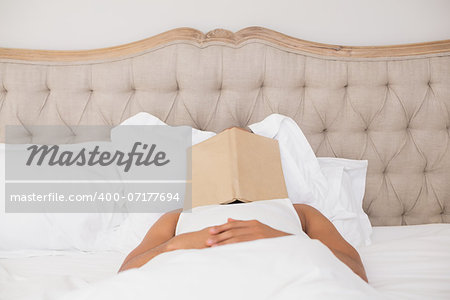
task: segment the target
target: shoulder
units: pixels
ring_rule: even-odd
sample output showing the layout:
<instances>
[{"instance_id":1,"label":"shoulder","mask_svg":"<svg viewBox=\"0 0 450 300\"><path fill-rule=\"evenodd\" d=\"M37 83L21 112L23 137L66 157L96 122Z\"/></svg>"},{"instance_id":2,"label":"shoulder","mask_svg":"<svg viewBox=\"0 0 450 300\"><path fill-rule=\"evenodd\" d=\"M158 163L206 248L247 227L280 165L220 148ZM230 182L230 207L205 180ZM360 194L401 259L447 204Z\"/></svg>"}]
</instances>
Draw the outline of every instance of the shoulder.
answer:
<instances>
[{"instance_id":1,"label":"shoulder","mask_svg":"<svg viewBox=\"0 0 450 300\"><path fill-rule=\"evenodd\" d=\"M176 210L168 212L162 215L157 222L158 223L173 223L176 225L177 222L182 211L179 209L180 210Z\"/></svg>"},{"instance_id":2,"label":"shoulder","mask_svg":"<svg viewBox=\"0 0 450 300\"><path fill-rule=\"evenodd\" d=\"M296 211L300 214L304 215L308 215L315 212L318 212L315 208L309 205L305 204L293 204L294 207Z\"/></svg>"},{"instance_id":3,"label":"shoulder","mask_svg":"<svg viewBox=\"0 0 450 300\"><path fill-rule=\"evenodd\" d=\"M294 207L301 221L303 232L307 233L312 224L315 223L322 221L320 220L326 219L318 210L311 206L306 204L294 204Z\"/></svg>"},{"instance_id":4,"label":"shoulder","mask_svg":"<svg viewBox=\"0 0 450 300\"><path fill-rule=\"evenodd\" d=\"M310 213L321 213L318 210L311 206L306 204L293 204L294 208L298 211L301 211L307 214Z\"/></svg>"},{"instance_id":5,"label":"shoulder","mask_svg":"<svg viewBox=\"0 0 450 300\"><path fill-rule=\"evenodd\" d=\"M308 210L310 206L305 204L295 204L293 205L300 219L302 227L302 229L306 234L306 223L307 219L306 215Z\"/></svg>"},{"instance_id":6,"label":"shoulder","mask_svg":"<svg viewBox=\"0 0 450 300\"><path fill-rule=\"evenodd\" d=\"M147 234L155 235L155 234L159 235L161 234L168 235L175 234L175 230L177 225L180 214L181 214L181 210L173 210L175 211L168 212L164 214L152 225Z\"/></svg>"}]
</instances>

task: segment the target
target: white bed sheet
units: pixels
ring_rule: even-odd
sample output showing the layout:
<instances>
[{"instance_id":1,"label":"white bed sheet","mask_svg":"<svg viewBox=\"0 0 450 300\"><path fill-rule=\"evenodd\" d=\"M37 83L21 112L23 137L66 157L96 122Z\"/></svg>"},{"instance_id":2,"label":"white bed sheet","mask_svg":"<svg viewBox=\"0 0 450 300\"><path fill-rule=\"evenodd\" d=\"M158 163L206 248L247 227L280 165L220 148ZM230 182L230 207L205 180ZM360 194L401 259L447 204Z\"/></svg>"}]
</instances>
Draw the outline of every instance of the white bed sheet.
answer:
<instances>
[{"instance_id":1,"label":"white bed sheet","mask_svg":"<svg viewBox=\"0 0 450 300\"><path fill-rule=\"evenodd\" d=\"M397 299L450 299L450 224L429 224L425 225L384 227L374 227L372 238L372 244L358 249L366 270L370 284L378 290Z\"/></svg>"},{"instance_id":2,"label":"white bed sheet","mask_svg":"<svg viewBox=\"0 0 450 300\"><path fill-rule=\"evenodd\" d=\"M398 299L450 299L450 224L431 224L425 225L394 227L375 227L372 236L373 243L369 246L365 246L358 249L364 263L370 283L374 287L385 295ZM52 298L56 295L61 295L71 290L89 285L94 282L114 276L126 254L115 252L106 252L88 253L63 251L41 256L8 258L0 259L0 300L39 299Z\"/></svg>"},{"instance_id":3,"label":"white bed sheet","mask_svg":"<svg viewBox=\"0 0 450 300\"><path fill-rule=\"evenodd\" d=\"M115 275L126 255L122 253L114 252L103 252L91 253L64 251L53 251L51 256L49 252L41 252L46 255L35 256L40 252L33 252L33 256L29 257L20 257L0 259L0 300L38 299L51 299L77 288L83 287L97 281L108 278Z\"/></svg>"}]
</instances>

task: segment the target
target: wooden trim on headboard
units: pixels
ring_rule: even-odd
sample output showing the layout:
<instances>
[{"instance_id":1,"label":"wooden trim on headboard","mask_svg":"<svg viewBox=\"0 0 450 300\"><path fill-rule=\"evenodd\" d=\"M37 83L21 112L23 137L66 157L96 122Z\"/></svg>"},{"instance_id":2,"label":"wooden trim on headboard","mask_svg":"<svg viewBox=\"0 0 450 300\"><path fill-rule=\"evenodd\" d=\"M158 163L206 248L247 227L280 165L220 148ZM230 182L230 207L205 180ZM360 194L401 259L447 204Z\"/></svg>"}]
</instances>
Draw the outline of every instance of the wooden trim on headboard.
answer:
<instances>
[{"instance_id":1,"label":"wooden trim on headboard","mask_svg":"<svg viewBox=\"0 0 450 300\"><path fill-rule=\"evenodd\" d=\"M177 28L146 39L118 46L89 50L36 50L5 48L0 48L0 59L8 59L32 61L80 61L115 58L131 55L166 44L177 41L191 41L202 46L212 42L221 42L234 45L238 45L246 41L255 39L265 41L295 50L320 55L343 57L368 58L409 56L450 52L450 40L410 44L386 46L345 46L324 44L302 40L268 29L260 27L249 27L234 33L224 29L215 29L205 34L195 29L189 28Z\"/></svg>"}]
</instances>

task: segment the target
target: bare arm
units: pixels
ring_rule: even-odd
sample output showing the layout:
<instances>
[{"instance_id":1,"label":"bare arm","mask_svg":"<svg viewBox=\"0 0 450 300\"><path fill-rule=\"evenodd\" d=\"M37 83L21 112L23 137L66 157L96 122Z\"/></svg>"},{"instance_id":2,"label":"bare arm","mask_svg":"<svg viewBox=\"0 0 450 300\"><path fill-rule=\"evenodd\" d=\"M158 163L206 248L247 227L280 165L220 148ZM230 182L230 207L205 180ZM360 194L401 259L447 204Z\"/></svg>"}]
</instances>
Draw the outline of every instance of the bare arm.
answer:
<instances>
[{"instance_id":1,"label":"bare arm","mask_svg":"<svg viewBox=\"0 0 450 300\"><path fill-rule=\"evenodd\" d=\"M171 213L164 214L149 230L141 243L127 256L118 272L120 272L132 268L137 268L143 265L156 256L169 250L168 247L168 241L174 237L176 226L180 212L169 212Z\"/></svg>"},{"instance_id":2,"label":"bare arm","mask_svg":"<svg viewBox=\"0 0 450 300\"><path fill-rule=\"evenodd\" d=\"M317 239L330 249L336 257L349 267L352 271L362 278L364 281L368 282L364 267L357 251L341 236L332 223L317 210L310 206L302 204L295 204L294 206L302 222L303 231L312 239Z\"/></svg>"},{"instance_id":3,"label":"bare arm","mask_svg":"<svg viewBox=\"0 0 450 300\"><path fill-rule=\"evenodd\" d=\"M210 226L201 230L182 234L175 236L175 232L180 212L176 211L165 214L151 227L141 243L127 257L120 268L119 272L133 268L138 268L145 264L156 256L165 252L181 249L202 249L210 246L207 241L211 237Z\"/></svg>"}]
</instances>

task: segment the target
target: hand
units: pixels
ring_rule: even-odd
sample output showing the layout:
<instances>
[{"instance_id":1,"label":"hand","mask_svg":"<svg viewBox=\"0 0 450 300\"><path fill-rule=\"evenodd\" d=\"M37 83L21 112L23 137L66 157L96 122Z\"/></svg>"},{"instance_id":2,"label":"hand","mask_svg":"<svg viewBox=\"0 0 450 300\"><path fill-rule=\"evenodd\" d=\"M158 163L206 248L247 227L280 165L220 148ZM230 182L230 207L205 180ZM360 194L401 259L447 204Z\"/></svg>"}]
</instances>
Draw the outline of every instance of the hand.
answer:
<instances>
[{"instance_id":1,"label":"hand","mask_svg":"<svg viewBox=\"0 0 450 300\"><path fill-rule=\"evenodd\" d=\"M209 232L211 227L208 227L201 230L182 234L172 237L167 243L167 251L170 251L182 249L202 249L210 246L205 242L212 236Z\"/></svg>"},{"instance_id":2,"label":"hand","mask_svg":"<svg viewBox=\"0 0 450 300\"><path fill-rule=\"evenodd\" d=\"M209 227L209 234L212 236L207 239L206 244L211 247L233 243L256 240L258 239L278 237L289 235L289 234L275 229L256 220L242 221L229 218L227 223L217 226Z\"/></svg>"}]
</instances>

